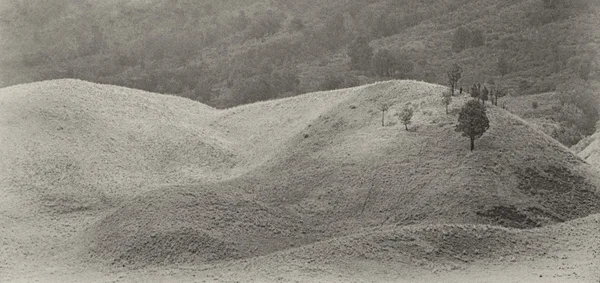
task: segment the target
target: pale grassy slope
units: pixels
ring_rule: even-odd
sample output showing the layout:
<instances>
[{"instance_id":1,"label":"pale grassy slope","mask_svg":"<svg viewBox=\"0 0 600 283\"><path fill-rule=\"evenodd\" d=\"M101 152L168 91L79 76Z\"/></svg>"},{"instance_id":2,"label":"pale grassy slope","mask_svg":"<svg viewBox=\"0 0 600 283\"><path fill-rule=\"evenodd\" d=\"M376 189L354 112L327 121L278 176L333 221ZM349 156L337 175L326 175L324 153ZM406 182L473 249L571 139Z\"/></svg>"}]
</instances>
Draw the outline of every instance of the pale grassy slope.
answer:
<instances>
[{"instance_id":1,"label":"pale grassy slope","mask_svg":"<svg viewBox=\"0 0 600 283\"><path fill-rule=\"evenodd\" d=\"M245 164L245 169L254 168L285 150L284 144L288 142L290 138L305 130L315 120L328 111L337 107L340 103L354 98L365 86L355 88L313 93L271 101L262 102L230 108L219 112L210 125L220 131L241 150L240 154L244 156Z\"/></svg>"},{"instance_id":2,"label":"pale grassy slope","mask_svg":"<svg viewBox=\"0 0 600 283\"><path fill-rule=\"evenodd\" d=\"M521 230L481 225L413 225L400 227L386 226L344 237L337 238L252 259L242 264L241 268L229 276L236 278L253 277L255 281L322 282L390 282L596 282L600 277L600 266L597 259L600 255L600 215L596 214L588 217L562 224L529 230Z\"/></svg>"},{"instance_id":3,"label":"pale grassy slope","mask_svg":"<svg viewBox=\"0 0 600 283\"><path fill-rule=\"evenodd\" d=\"M43 205L58 210L81 210L109 204L115 197L132 195L166 185L216 181L244 172L272 156L289 137L302 129L321 113L347 97L348 91L333 92L327 95L313 94L272 102L243 106L224 111L218 111L205 105L184 98L160 95L132 89L96 84L75 80L57 80L10 87L0 90L0 126L3 158L0 164L2 171L1 179L4 187L39 193ZM15 204L6 197L3 202ZM274 115L264 115L268 111Z\"/></svg>"},{"instance_id":4,"label":"pale grassy slope","mask_svg":"<svg viewBox=\"0 0 600 283\"><path fill-rule=\"evenodd\" d=\"M40 271L22 276L22 282L31 282L41 278L46 282L226 282L433 282L487 282L491 283L512 282L518 283L577 282L596 283L600 278L600 266L597 261L600 256L600 215L596 214L588 217L561 224L528 230L509 229L484 225L413 225L401 227L389 225L360 232L353 235L333 239L254 258L208 264L186 265L138 269L116 268L102 271L76 268L49 272Z\"/></svg>"},{"instance_id":5,"label":"pale grassy slope","mask_svg":"<svg viewBox=\"0 0 600 283\"><path fill-rule=\"evenodd\" d=\"M600 254L600 215L593 215L573 222L529 230L521 230L481 225L413 225L400 227L386 226L345 237L337 238L248 260L230 276L240 278L253 276L255 280L292 282L296 280L303 282L372 282L596 282L600 271L597 259Z\"/></svg>"},{"instance_id":6,"label":"pale grassy slope","mask_svg":"<svg viewBox=\"0 0 600 283\"><path fill-rule=\"evenodd\" d=\"M273 151L286 141L287 136L305 128L319 112L336 105L336 101L345 100L344 91L311 94L289 99L220 111L187 99L150 93L133 89L97 84L76 80L55 80L15 86L0 90L0 200L0 239L3 243L0 264L7 266L23 266L22 262L44 257L60 250L70 250L72 236L116 206L140 193L153 190L169 189L174 184L212 182L246 172L277 152ZM276 115L263 115L271 109Z\"/></svg>"},{"instance_id":7,"label":"pale grassy slope","mask_svg":"<svg viewBox=\"0 0 600 283\"><path fill-rule=\"evenodd\" d=\"M220 178L238 161L233 147L218 133L205 126L214 109L186 99L149 93L136 90L95 84L74 80L56 80L16 86L0 89L0 239L2 243L0 265L7 267L23 267L35 260L68 249L72 236L113 206L141 192L151 190L166 184Z\"/></svg>"},{"instance_id":8,"label":"pale grassy slope","mask_svg":"<svg viewBox=\"0 0 600 283\"><path fill-rule=\"evenodd\" d=\"M31 192L37 194L43 206L59 211L86 209L104 205L116 196L130 196L163 184L184 182L188 180L219 179L237 162L236 149L217 132L204 125L216 110L189 100L170 96L161 96L136 90L94 84L73 80L58 80L15 86L0 90L0 138L2 154L2 173L0 177L3 186L19 192Z\"/></svg>"},{"instance_id":9,"label":"pale grassy slope","mask_svg":"<svg viewBox=\"0 0 600 283\"><path fill-rule=\"evenodd\" d=\"M597 168L600 169L600 133L595 133L595 134L582 140L579 144L574 147L574 150L576 150L578 155Z\"/></svg>"},{"instance_id":10,"label":"pale grassy slope","mask_svg":"<svg viewBox=\"0 0 600 283\"><path fill-rule=\"evenodd\" d=\"M278 153L265 161L263 165L238 177L208 185L171 188L166 191L146 193L133 200L86 231L82 252L85 258L99 259L106 263L137 266L191 262L198 263L213 259L228 260L266 254L298 245L355 233L364 229L388 224L405 225L413 224L468 223L491 224L522 228L530 228L569 220L600 212L599 180L593 169L569 150L521 119L501 109L490 108L491 129L477 143L477 151L469 152L467 139L454 132L455 114L446 115L439 102L443 87L419 82L393 81L348 90L349 98L324 111L301 131L292 131L288 140L272 150ZM413 131L405 131L401 125L380 127L381 114L376 107L380 102L394 102L387 119L407 105L415 109ZM147 250L147 243L155 243L157 236L170 246ZM453 114L466 99L457 97L451 108ZM168 229L156 224L168 218ZM198 239L183 237L181 233L199 235ZM272 101L258 105L262 106L279 103ZM230 250L219 249L225 244Z\"/></svg>"},{"instance_id":11,"label":"pale grassy slope","mask_svg":"<svg viewBox=\"0 0 600 283\"><path fill-rule=\"evenodd\" d=\"M144 270L130 273L129 268L155 266L169 274L173 263L208 267L216 273L239 272L224 281L244 280L244 272L253 273L255 281L282 274L299 267L308 283L321 263L325 273L331 268L372 267L378 257L394 256L412 269L411 261L432 246L448 252L439 256L440 267L454 250L436 237L437 231L451 227L452 233L468 240L472 235L461 224L488 224L524 228L548 225L600 212L600 183L595 171L577 156L518 117L500 109L490 108L491 129L476 143L476 152L468 152L468 140L453 131L457 110L467 98L457 96L451 106L452 115L445 114L439 98L445 87L413 81L384 82L345 90L309 94L287 99L264 102L220 111L186 99L73 80L58 80L0 89L1 176L0 241L5 244L0 249L0 272L9 271L9 280L49 278L50 273L58 274L55 281L94 281L76 276L79 272L99 281L120 280L112 274L135 274L126 281L140 281L136 277L160 281ZM321 251L331 251L331 261L351 252L341 247L349 239L354 239L363 254L374 256L365 262L357 262L350 256L346 265L332 265L321 261L306 266L284 260L279 271L276 256L247 269L242 263L254 256L285 253L288 249L314 243L315 247L289 252L301 259ZM415 255L392 255L371 244L371 234L385 238L412 234L400 226L421 225L425 232ZM380 126L381 113L376 106L382 102L394 102L386 121L397 121L392 115L407 105L416 109L411 131L405 131L402 125ZM502 241L522 238L517 230L477 225L500 234ZM489 245L495 247L497 238L491 238ZM320 274L322 281L333 278ZM61 277L66 271L74 276Z\"/></svg>"}]
</instances>

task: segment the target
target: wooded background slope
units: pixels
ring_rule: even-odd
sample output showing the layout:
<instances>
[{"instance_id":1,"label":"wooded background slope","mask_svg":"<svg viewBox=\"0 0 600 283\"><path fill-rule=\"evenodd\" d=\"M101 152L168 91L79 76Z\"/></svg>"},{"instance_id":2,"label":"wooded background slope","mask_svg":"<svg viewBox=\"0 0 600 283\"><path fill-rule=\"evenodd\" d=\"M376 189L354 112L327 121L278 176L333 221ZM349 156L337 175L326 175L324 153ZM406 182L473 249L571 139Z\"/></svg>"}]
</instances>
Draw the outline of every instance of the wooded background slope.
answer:
<instances>
[{"instance_id":1,"label":"wooded background slope","mask_svg":"<svg viewBox=\"0 0 600 283\"><path fill-rule=\"evenodd\" d=\"M416 79L441 84L446 84L445 71L451 63L458 62L464 69L462 87L499 78L497 63L501 59L507 62L507 73L502 80L503 86L515 94L551 91L558 85L574 77L587 79L600 77L597 49L600 38L596 25L600 16L598 1L588 0L518 0L496 1L489 0L401 1L384 0L288 1L250 0L237 1L147 0L78 1L70 0L2 0L0 20L1 54L0 84L4 86L30 81L68 77L137 88L155 92L178 94L219 108L320 90L352 86L391 77ZM364 37L375 53L386 48L396 64L382 68L391 68L392 72L378 72L368 60L360 66L353 66L347 49L358 37ZM390 61L382 55L380 64Z\"/></svg>"}]
</instances>

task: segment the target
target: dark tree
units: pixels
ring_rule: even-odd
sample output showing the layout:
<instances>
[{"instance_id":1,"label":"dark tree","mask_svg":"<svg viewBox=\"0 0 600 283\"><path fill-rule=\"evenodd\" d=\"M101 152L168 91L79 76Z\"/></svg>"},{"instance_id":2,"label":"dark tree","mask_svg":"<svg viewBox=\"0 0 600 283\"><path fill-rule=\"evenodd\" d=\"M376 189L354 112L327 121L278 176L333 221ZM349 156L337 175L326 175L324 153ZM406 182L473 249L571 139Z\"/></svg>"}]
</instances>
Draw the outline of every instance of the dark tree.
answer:
<instances>
[{"instance_id":1,"label":"dark tree","mask_svg":"<svg viewBox=\"0 0 600 283\"><path fill-rule=\"evenodd\" d=\"M463 136L470 138L470 150L473 151L475 147L474 140L482 136L489 128L489 121L487 117L485 107L480 104L477 100L470 100L463 106L459 114L458 123L455 130L458 132L462 132Z\"/></svg>"},{"instance_id":2,"label":"dark tree","mask_svg":"<svg viewBox=\"0 0 600 283\"><path fill-rule=\"evenodd\" d=\"M359 36L348 46L348 56L350 57L352 69L359 70L367 70L370 66L371 60L373 56L373 48L369 44L367 38L363 36Z\"/></svg>"},{"instance_id":3,"label":"dark tree","mask_svg":"<svg viewBox=\"0 0 600 283\"><path fill-rule=\"evenodd\" d=\"M506 90L503 89L498 87L499 88L496 88L494 92L494 97L495 103L494 105L498 106L498 102L499 98L506 96L507 93Z\"/></svg>"},{"instance_id":4,"label":"dark tree","mask_svg":"<svg viewBox=\"0 0 600 283\"><path fill-rule=\"evenodd\" d=\"M451 89L451 94L453 97L458 82L461 78L463 70L462 69L458 64L454 63L451 67L447 72L447 77L449 85Z\"/></svg>"},{"instance_id":5,"label":"dark tree","mask_svg":"<svg viewBox=\"0 0 600 283\"><path fill-rule=\"evenodd\" d=\"M488 99L489 101L489 90L484 86L483 90L481 92L481 96L482 104L485 105L485 103Z\"/></svg>"},{"instance_id":6,"label":"dark tree","mask_svg":"<svg viewBox=\"0 0 600 283\"><path fill-rule=\"evenodd\" d=\"M408 130L408 125L410 125L413 114L413 109L411 108L405 107L398 115L403 125L404 124L405 126L405 130L409 131Z\"/></svg>"}]
</instances>

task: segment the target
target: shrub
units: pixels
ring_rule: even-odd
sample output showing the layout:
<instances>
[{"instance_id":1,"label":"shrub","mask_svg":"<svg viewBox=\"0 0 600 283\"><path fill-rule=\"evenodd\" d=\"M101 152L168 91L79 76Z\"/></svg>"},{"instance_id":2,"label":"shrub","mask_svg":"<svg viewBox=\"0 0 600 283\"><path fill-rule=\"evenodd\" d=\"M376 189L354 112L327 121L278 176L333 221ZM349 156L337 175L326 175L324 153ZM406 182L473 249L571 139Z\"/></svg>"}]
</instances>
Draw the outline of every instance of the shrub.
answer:
<instances>
[{"instance_id":1,"label":"shrub","mask_svg":"<svg viewBox=\"0 0 600 283\"><path fill-rule=\"evenodd\" d=\"M532 109L537 109L538 107L539 106L537 101L533 101L531 104Z\"/></svg>"},{"instance_id":2,"label":"shrub","mask_svg":"<svg viewBox=\"0 0 600 283\"><path fill-rule=\"evenodd\" d=\"M411 108L405 107L398 115L403 125L404 123L405 127L405 130L408 131L408 125L410 125L413 114L413 109Z\"/></svg>"}]
</instances>

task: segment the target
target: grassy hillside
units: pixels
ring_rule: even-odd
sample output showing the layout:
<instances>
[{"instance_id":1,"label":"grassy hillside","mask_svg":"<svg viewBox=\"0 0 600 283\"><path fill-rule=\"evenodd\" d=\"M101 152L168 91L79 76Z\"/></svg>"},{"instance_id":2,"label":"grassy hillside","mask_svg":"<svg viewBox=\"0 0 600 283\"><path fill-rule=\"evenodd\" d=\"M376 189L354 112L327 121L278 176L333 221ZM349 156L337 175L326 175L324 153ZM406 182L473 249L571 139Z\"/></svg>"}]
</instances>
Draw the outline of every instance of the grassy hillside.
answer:
<instances>
[{"instance_id":1,"label":"grassy hillside","mask_svg":"<svg viewBox=\"0 0 600 283\"><path fill-rule=\"evenodd\" d=\"M189 100L172 96L161 97L138 90L102 86L73 80L43 82L0 89L0 103L3 109L0 115L2 150L2 184L16 193L34 193L46 208L65 212L98 208L115 200L114 195L129 196L164 183L177 183L195 180L220 179L238 161L235 147L227 143L220 134L206 126L208 119L216 110Z\"/></svg>"},{"instance_id":2,"label":"grassy hillside","mask_svg":"<svg viewBox=\"0 0 600 283\"><path fill-rule=\"evenodd\" d=\"M386 226L345 237L338 238L255 258L221 268L230 270L219 277L223 280L253 280L265 282L292 281L349 282L469 282L473 281L498 282L593 282L600 273L597 264L590 264L599 253L598 246L598 214L568 223L525 231L479 225L421 225L397 227Z\"/></svg>"},{"instance_id":3,"label":"grassy hillside","mask_svg":"<svg viewBox=\"0 0 600 283\"><path fill-rule=\"evenodd\" d=\"M548 135L553 136L554 133L561 128L560 120L556 118L558 113L557 113L556 108L561 104L557 93L553 92L545 93L530 95L510 97L511 98L502 99L500 103L508 111L522 118Z\"/></svg>"},{"instance_id":4,"label":"grassy hillside","mask_svg":"<svg viewBox=\"0 0 600 283\"><path fill-rule=\"evenodd\" d=\"M12 279L45 277L39 266L51 266L55 271L76 273L146 266L165 268L174 264L190 264L218 269L219 264L238 266L254 256L259 275L283 254L282 264L290 263L285 255L288 251L296 259L326 250L337 254L318 256L328 262L337 257L352 265L354 252L369 259L394 258L413 266L415 258L437 249L439 256L426 257L432 269L450 267L463 260L485 262L515 251L534 256L550 251L555 242L538 230L523 232L516 228L547 227L600 212L600 180L596 170L563 146L522 119L500 108L488 106L491 128L476 144L476 151L470 152L467 140L454 131L457 111L468 97L455 97L448 116L439 101L445 87L416 81L389 81L348 89L314 93L220 110L187 99L74 80L54 80L0 89L1 193L0 240L4 243L0 260ZM397 246L384 248L376 243L397 237L413 237L419 244L404 255L403 240ZM405 107L414 108L415 116L408 132L393 115ZM387 126L381 126L381 113L376 107L385 102L394 104L385 117ZM477 252L466 248L465 243L481 234L476 243ZM578 234L597 228L597 222L589 221ZM449 255L464 247L466 255L453 259ZM458 242L438 238L441 230ZM525 247L526 242L539 241L539 245Z\"/></svg>"},{"instance_id":5,"label":"grassy hillside","mask_svg":"<svg viewBox=\"0 0 600 283\"><path fill-rule=\"evenodd\" d=\"M117 265L134 266L188 262L199 263L216 260L228 260L267 254L299 245L355 233L363 229L385 225L460 223L478 223L520 228L531 228L574 219L600 211L599 181L596 171L569 150L521 119L501 109L490 108L491 129L478 142L476 152L468 152L468 142L454 131L455 114L447 115L438 102L444 87L409 81L394 81L345 90L343 100L316 115L296 131L270 150L276 153L263 160L259 166L226 180L199 185L175 186L140 194L94 225L85 232L83 257ZM258 111L249 111L254 107L272 106L293 109L299 100L339 94L335 92L316 94L234 108L238 128L254 127L253 143L274 139L277 132L271 123L256 124ZM381 114L375 106L383 101L395 104L388 114L388 121L394 121L393 114L408 105L416 111L411 131L406 131L399 125L380 127ZM467 99L460 96L451 106L452 114ZM271 120L288 121L287 113L281 112L281 116L271 115Z\"/></svg>"},{"instance_id":6,"label":"grassy hillside","mask_svg":"<svg viewBox=\"0 0 600 283\"><path fill-rule=\"evenodd\" d=\"M580 157L586 160L587 162L600 169L600 145L599 134L595 132L595 134L583 140L578 144L574 148L574 149Z\"/></svg>"}]
</instances>

